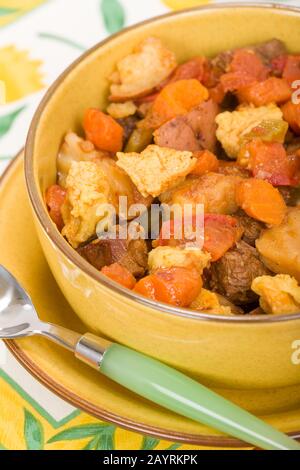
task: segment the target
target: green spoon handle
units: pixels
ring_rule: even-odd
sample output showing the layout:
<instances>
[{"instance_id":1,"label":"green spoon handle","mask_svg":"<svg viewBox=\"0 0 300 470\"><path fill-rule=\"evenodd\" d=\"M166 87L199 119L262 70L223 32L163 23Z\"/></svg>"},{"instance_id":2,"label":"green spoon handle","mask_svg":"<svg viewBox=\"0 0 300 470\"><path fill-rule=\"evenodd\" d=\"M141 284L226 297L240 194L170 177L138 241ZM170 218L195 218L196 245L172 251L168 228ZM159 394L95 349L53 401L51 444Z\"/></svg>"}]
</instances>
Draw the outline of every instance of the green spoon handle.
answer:
<instances>
[{"instance_id":1,"label":"green spoon handle","mask_svg":"<svg viewBox=\"0 0 300 470\"><path fill-rule=\"evenodd\" d=\"M220 431L233 436L260 448L268 450L300 450L300 444L249 413L183 374L149 357L121 345L113 344L105 350L100 366L101 373L123 386L141 396L176 413L209 426Z\"/></svg>"}]
</instances>

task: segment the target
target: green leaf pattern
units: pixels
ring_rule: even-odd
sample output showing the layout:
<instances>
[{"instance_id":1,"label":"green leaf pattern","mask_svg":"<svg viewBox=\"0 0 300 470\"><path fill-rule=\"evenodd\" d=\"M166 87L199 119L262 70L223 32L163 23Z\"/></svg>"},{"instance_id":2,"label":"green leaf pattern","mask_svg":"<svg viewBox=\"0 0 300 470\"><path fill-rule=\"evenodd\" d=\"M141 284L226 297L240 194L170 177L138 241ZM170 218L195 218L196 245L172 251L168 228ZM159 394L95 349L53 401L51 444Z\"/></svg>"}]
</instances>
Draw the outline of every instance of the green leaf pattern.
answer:
<instances>
[{"instance_id":1,"label":"green leaf pattern","mask_svg":"<svg viewBox=\"0 0 300 470\"><path fill-rule=\"evenodd\" d=\"M101 11L107 32L112 34L117 32L124 27L125 23L125 12L123 7L119 0L101 0Z\"/></svg>"},{"instance_id":2,"label":"green leaf pattern","mask_svg":"<svg viewBox=\"0 0 300 470\"><path fill-rule=\"evenodd\" d=\"M18 10L16 8L0 7L0 17L3 16L9 15L17 12Z\"/></svg>"},{"instance_id":3,"label":"green leaf pattern","mask_svg":"<svg viewBox=\"0 0 300 470\"><path fill-rule=\"evenodd\" d=\"M0 116L0 138L4 136L7 132L9 132L15 120L26 107L27 106L22 106L11 112L7 114Z\"/></svg>"},{"instance_id":4,"label":"green leaf pattern","mask_svg":"<svg viewBox=\"0 0 300 470\"><path fill-rule=\"evenodd\" d=\"M57 434L52 437L47 443L51 443L61 441L66 441L82 439L90 437L94 437L94 436L102 433L109 425L98 423L100 424L91 424L72 427Z\"/></svg>"},{"instance_id":5,"label":"green leaf pattern","mask_svg":"<svg viewBox=\"0 0 300 470\"><path fill-rule=\"evenodd\" d=\"M29 411L25 409L24 412L24 434L27 450L42 450L44 446L44 433L43 428L41 424Z\"/></svg>"},{"instance_id":6,"label":"green leaf pattern","mask_svg":"<svg viewBox=\"0 0 300 470\"><path fill-rule=\"evenodd\" d=\"M73 427L63 431L57 434L50 439L47 443L52 443L62 441L66 441L79 440L91 437L93 438L84 446L83 450L113 450L115 447L114 442L115 426L104 424L98 423L100 424L91 424Z\"/></svg>"},{"instance_id":7,"label":"green leaf pattern","mask_svg":"<svg viewBox=\"0 0 300 470\"><path fill-rule=\"evenodd\" d=\"M155 449L155 447L159 444L159 440L151 437L145 436L143 439L142 446L142 450L151 450Z\"/></svg>"}]
</instances>

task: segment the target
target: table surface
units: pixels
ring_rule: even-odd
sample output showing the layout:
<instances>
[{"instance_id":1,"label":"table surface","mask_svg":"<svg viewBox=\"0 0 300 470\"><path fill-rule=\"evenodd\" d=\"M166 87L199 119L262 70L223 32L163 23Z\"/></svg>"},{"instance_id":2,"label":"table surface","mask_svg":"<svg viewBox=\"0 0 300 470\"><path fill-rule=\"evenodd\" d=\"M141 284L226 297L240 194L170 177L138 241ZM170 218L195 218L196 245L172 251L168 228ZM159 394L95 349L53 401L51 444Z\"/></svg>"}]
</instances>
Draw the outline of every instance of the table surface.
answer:
<instances>
[{"instance_id":1,"label":"table surface","mask_svg":"<svg viewBox=\"0 0 300 470\"><path fill-rule=\"evenodd\" d=\"M124 27L154 16L168 12L173 8L183 8L208 3L220 3L224 1L202 0L153 0L145 2L137 0L0 0L0 81L5 80L7 103L0 106L0 174L23 146L32 116L45 91L58 75L84 51L110 34ZM139 435L99 421L69 405L42 386L23 369L0 341L0 450L9 449L81 449L88 448L97 450L126 449L201 449L195 446L179 445ZM280 1L285 4L300 5L300 1Z\"/></svg>"}]
</instances>

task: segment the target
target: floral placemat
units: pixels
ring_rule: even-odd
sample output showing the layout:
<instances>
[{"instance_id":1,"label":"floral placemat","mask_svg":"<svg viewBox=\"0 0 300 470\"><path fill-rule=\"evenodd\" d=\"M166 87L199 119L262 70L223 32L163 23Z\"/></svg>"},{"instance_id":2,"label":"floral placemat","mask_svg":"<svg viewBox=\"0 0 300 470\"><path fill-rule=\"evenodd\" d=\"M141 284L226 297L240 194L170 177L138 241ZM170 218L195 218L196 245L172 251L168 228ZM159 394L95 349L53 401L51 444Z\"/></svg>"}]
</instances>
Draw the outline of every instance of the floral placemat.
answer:
<instances>
[{"instance_id":1,"label":"floral placemat","mask_svg":"<svg viewBox=\"0 0 300 470\"><path fill-rule=\"evenodd\" d=\"M0 173L23 146L32 116L46 89L60 73L84 51L108 35L137 22L176 9L211 3L220 3L212 0L153 0L149 1L133 0L0 0ZM199 447L180 445L142 436L99 421L75 409L47 390L28 374L16 361L0 341L0 450L25 449L35 450L80 449L100 450L171 449L199 449ZM280 3L300 5L300 1L284 1Z\"/></svg>"}]
</instances>

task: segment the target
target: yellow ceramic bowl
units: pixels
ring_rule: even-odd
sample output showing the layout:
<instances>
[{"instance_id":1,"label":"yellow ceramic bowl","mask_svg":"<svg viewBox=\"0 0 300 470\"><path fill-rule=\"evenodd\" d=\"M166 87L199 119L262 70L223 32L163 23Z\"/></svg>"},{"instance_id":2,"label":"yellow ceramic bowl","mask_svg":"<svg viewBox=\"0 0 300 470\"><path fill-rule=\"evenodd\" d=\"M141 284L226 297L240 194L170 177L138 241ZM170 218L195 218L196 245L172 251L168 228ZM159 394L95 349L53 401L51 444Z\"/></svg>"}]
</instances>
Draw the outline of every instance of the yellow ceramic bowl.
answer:
<instances>
[{"instance_id":1,"label":"yellow ceramic bowl","mask_svg":"<svg viewBox=\"0 0 300 470\"><path fill-rule=\"evenodd\" d=\"M286 42L291 52L300 52L300 10L267 6L242 5L212 6L171 14L140 24L106 40L85 54L62 75L52 87L41 104L33 120L26 147L26 179L40 241L54 276L65 296L75 311L90 330L155 357L184 371L207 384L218 388L245 389L270 389L276 387L290 387L300 385L300 365L293 364L292 358L295 341L300 340L300 315L268 317L238 317L230 318L194 313L151 301L133 294L105 278L74 251L58 232L49 217L43 199L46 188L56 181L56 156L65 133L71 129L80 132L83 113L86 108L97 106L104 109L107 103L108 77L114 69L116 62L127 54L144 38L150 35L159 36L167 46L176 51L179 62L199 54L211 56L225 49L252 44L276 37Z\"/></svg>"}]
</instances>

